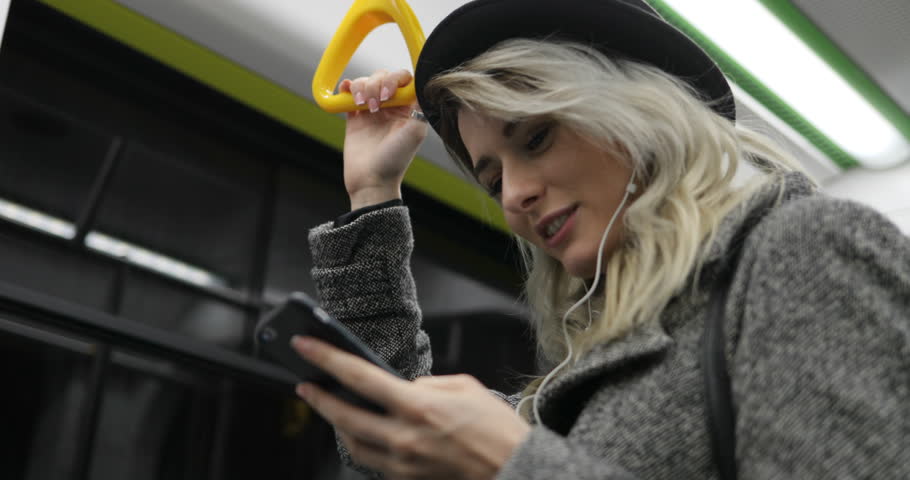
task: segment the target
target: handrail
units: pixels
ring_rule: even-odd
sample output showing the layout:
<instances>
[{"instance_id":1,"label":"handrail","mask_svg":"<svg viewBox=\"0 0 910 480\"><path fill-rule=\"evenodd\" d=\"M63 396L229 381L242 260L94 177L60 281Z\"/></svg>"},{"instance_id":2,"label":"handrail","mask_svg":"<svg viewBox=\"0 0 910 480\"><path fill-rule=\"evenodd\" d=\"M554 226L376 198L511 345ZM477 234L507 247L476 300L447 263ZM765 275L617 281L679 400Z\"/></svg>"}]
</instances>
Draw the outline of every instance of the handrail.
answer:
<instances>
[{"instance_id":1,"label":"handrail","mask_svg":"<svg viewBox=\"0 0 910 480\"><path fill-rule=\"evenodd\" d=\"M387 23L396 23L405 40L414 68L416 67L420 52L425 42L425 36L414 12L404 0L355 0L332 38L319 63L312 82L312 91L315 101L325 112L336 113L367 109L368 105L356 105L351 94L346 92L334 94L335 87L357 48L372 30ZM383 106L408 106L416 100L416 93L413 81L406 86L396 91L388 101L383 102Z\"/></svg>"}]
</instances>

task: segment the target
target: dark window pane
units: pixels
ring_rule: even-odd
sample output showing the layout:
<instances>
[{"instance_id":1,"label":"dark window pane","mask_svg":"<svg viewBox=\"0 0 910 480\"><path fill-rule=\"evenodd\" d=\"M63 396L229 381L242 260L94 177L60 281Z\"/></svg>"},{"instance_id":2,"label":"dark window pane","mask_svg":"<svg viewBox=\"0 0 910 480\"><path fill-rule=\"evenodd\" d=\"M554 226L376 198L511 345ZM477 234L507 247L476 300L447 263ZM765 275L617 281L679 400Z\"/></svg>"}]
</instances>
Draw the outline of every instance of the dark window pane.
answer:
<instances>
[{"instance_id":1,"label":"dark window pane","mask_svg":"<svg viewBox=\"0 0 910 480\"><path fill-rule=\"evenodd\" d=\"M172 156L159 153L135 144L129 144L99 212L96 229L103 233L209 271L226 280L229 286L241 288L249 282L256 244L264 191L268 176L264 166L216 148L204 154L212 161L205 161L197 156Z\"/></svg>"},{"instance_id":2,"label":"dark window pane","mask_svg":"<svg viewBox=\"0 0 910 480\"><path fill-rule=\"evenodd\" d=\"M0 89L0 197L16 202L51 215L72 221L76 220L88 197L93 182L103 163L111 139L50 110L19 98L7 91Z\"/></svg>"},{"instance_id":3,"label":"dark window pane","mask_svg":"<svg viewBox=\"0 0 910 480\"><path fill-rule=\"evenodd\" d=\"M89 478L97 480L129 479L134 480L168 480L176 478L199 478L206 467L208 444L205 434L210 430L213 416L203 400L211 402L212 398L203 398L194 383L204 383L201 379L186 373L173 363L115 352L106 376Z\"/></svg>"},{"instance_id":4,"label":"dark window pane","mask_svg":"<svg viewBox=\"0 0 910 480\"><path fill-rule=\"evenodd\" d=\"M440 375L459 373L467 373L476 377L489 388L509 393L513 393L523 388L535 372L535 348L534 337L527 322L516 316L491 311L450 316L426 318L424 324L433 345L433 374Z\"/></svg>"},{"instance_id":5,"label":"dark window pane","mask_svg":"<svg viewBox=\"0 0 910 480\"><path fill-rule=\"evenodd\" d=\"M309 229L327 221L332 221L338 216L349 211L349 202L342 185L335 185L320 178L315 178L298 169L288 165L283 165L279 178L276 197L276 207L267 274L266 291L267 298L275 302L292 291L304 291L315 295L315 289L310 273L312 262L307 237Z\"/></svg>"},{"instance_id":6,"label":"dark window pane","mask_svg":"<svg viewBox=\"0 0 910 480\"><path fill-rule=\"evenodd\" d=\"M88 350L88 344L49 333L8 319L4 314L0 314L0 384L5 385L0 397L0 460L3 480L53 480L69 478L72 471L78 429L84 412L89 358L78 350ZM74 348L69 349L48 343L40 338L61 339L58 343Z\"/></svg>"},{"instance_id":7,"label":"dark window pane","mask_svg":"<svg viewBox=\"0 0 910 480\"><path fill-rule=\"evenodd\" d=\"M287 394L273 393L254 387L239 387L231 397L229 425L226 431L224 451L221 464L216 467L225 480L246 480L252 478L265 478L329 480L337 478L340 464L331 427L304 403L294 396L289 386Z\"/></svg>"},{"instance_id":8,"label":"dark window pane","mask_svg":"<svg viewBox=\"0 0 910 480\"><path fill-rule=\"evenodd\" d=\"M114 267L109 262L88 256L82 252L62 246L56 239L42 238L42 234L25 231L0 219L0 281L23 287L102 310L108 310L110 292L114 276Z\"/></svg>"},{"instance_id":9,"label":"dark window pane","mask_svg":"<svg viewBox=\"0 0 910 480\"><path fill-rule=\"evenodd\" d=\"M179 284L133 269L126 282L121 310L121 315L128 319L159 327L231 349L240 349L248 339L244 339L246 318L245 313L242 309Z\"/></svg>"},{"instance_id":10,"label":"dark window pane","mask_svg":"<svg viewBox=\"0 0 910 480\"><path fill-rule=\"evenodd\" d=\"M454 316L479 312L499 311L504 313L519 315L523 313L515 297L481 282L477 279L465 275L440 264L439 259L427 255L418 243L411 260L412 272L417 286L418 300L425 317L436 316Z\"/></svg>"}]
</instances>

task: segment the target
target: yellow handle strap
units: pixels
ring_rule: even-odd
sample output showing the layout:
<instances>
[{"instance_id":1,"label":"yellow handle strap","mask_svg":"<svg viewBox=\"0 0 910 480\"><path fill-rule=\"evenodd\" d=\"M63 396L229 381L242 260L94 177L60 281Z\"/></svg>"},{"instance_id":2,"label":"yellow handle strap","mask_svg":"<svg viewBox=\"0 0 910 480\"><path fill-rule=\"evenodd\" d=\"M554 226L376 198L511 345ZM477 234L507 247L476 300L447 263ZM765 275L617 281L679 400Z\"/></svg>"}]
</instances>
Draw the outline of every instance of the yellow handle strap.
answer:
<instances>
[{"instance_id":1,"label":"yellow handle strap","mask_svg":"<svg viewBox=\"0 0 910 480\"><path fill-rule=\"evenodd\" d=\"M367 109L367 105L356 105L350 93L333 93L348 63L359 46L369 33L381 25L393 22L397 24L405 40L415 70L419 54L425 42L425 36L412 10L404 0L355 0L324 53L314 76L312 86L313 96L320 107L330 113L336 113ZM398 89L390 100L383 102L383 106L402 106L412 104L416 97L413 81L405 87Z\"/></svg>"}]
</instances>

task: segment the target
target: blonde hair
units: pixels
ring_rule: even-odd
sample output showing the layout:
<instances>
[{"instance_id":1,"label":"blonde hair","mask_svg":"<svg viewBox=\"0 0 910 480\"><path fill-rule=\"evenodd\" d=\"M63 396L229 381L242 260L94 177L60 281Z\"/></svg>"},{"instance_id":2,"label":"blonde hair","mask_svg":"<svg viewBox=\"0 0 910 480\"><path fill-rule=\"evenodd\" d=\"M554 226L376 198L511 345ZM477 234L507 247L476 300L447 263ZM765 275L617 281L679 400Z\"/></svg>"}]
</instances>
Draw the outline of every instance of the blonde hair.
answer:
<instances>
[{"instance_id":1,"label":"blonde hair","mask_svg":"<svg viewBox=\"0 0 910 480\"><path fill-rule=\"evenodd\" d=\"M471 161L457 129L458 110L468 109L508 122L544 117L552 119L628 163L641 192L623 215L624 242L605 262L602 295L594 298L601 306L588 330L586 313L576 309L567 321L575 359L597 344L619 338L637 326L656 321L667 304L698 271L722 219L757 190L780 179L783 173L797 169L795 160L768 139L740 127L713 111L690 85L656 67L624 59L609 58L594 48L575 43L541 40L516 39L502 42L483 54L430 80L423 94L441 112L440 133L454 159L470 172ZM560 323L565 311L584 294L582 279L570 277L558 261L516 235L527 271L525 291L542 360L555 365L568 351ZM748 162L759 169L743 186L732 182L741 162ZM524 395L535 393L540 377L526 387Z\"/></svg>"}]
</instances>

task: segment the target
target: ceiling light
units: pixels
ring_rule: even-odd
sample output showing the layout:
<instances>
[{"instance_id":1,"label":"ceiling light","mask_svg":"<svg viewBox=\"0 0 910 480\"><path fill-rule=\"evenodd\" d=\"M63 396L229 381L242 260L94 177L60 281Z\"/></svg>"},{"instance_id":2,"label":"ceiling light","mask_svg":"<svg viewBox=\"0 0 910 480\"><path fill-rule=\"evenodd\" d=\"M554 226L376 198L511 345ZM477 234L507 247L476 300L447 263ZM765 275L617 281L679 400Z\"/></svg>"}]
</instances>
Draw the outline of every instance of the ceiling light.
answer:
<instances>
[{"instance_id":1,"label":"ceiling light","mask_svg":"<svg viewBox=\"0 0 910 480\"><path fill-rule=\"evenodd\" d=\"M838 74L775 16L759 2L754 0L730 0L716 1L694 0L651 0L654 4L661 3L672 9L719 47L736 62L806 119L833 142L865 166L872 168L887 168L910 159L910 142Z\"/></svg>"},{"instance_id":2,"label":"ceiling light","mask_svg":"<svg viewBox=\"0 0 910 480\"><path fill-rule=\"evenodd\" d=\"M129 262L186 282L205 287L220 287L225 285L225 281L210 273L201 269L109 236L98 232L90 232L86 237L85 242L86 246L93 249L117 258L122 258Z\"/></svg>"},{"instance_id":3,"label":"ceiling light","mask_svg":"<svg viewBox=\"0 0 910 480\"><path fill-rule=\"evenodd\" d=\"M211 273L199 268L97 232L90 232L85 239L86 246L92 249L146 268L182 281L205 287L222 287L227 284L224 280ZM76 230L74 224L0 198L0 217L19 224L59 237L71 240L75 237Z\"/></svg>"},{"instance_id":4,"label":"ceiling light","mask_svg":"<svg viewBox=\"0 0 910 480\"><path fill-rule=\"evenodd\" d=\"M10 0L0 0L0 44L2 44L3 33L7 18L10 4Z\"/></svg>"},{"instance_id":5,"label":"ceiling light","mask_svg":"<svg viewBox=\"0 0 910 480\"><path fill-rule=\"evenodd\" d=\"M6 200L0 198L0 217L4 218L10 221L59 237L67 239L72 239L75 235L75 226L71 223Z\"/></svg>"}]
</instances>

